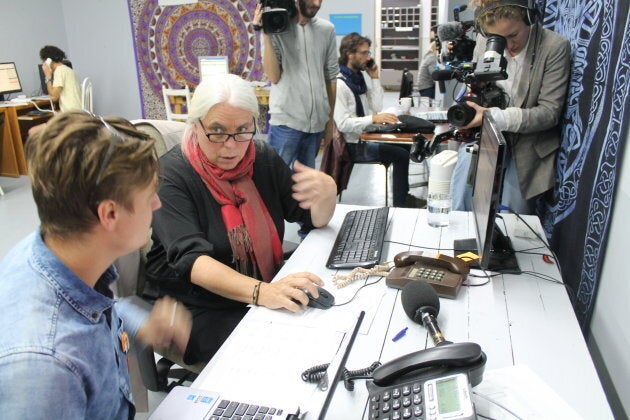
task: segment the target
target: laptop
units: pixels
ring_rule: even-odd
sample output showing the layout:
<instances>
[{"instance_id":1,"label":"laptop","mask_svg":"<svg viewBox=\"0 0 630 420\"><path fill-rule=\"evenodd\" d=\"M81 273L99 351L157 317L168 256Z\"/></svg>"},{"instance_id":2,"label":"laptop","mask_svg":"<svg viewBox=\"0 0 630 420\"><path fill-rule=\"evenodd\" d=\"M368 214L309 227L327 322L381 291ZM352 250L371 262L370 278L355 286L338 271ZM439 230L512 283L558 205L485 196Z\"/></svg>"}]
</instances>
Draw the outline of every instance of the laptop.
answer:
<instances>
[{"instance_id":1,"label":"laptop","mask_svg":"<svg viewBox=\"0 0 630 420\"><path fill-rule=\"evenodd\" d=\"M345 334L340 346L328 367L326 373L317 385L317 390L304 407L288 404L284 406L269 405L249 402L245 400L239 401L222 399L220 392L202 390L188 387L178 386L172 389L155 411L150 415L149 420L163 420L177 418L207 420L239 418L246 416L256 417L261 416L267 420L323 420L331 403L336 387L343 374L343 370L366 312L361 311L351 332Z\"/></svg>"}]
</instances>

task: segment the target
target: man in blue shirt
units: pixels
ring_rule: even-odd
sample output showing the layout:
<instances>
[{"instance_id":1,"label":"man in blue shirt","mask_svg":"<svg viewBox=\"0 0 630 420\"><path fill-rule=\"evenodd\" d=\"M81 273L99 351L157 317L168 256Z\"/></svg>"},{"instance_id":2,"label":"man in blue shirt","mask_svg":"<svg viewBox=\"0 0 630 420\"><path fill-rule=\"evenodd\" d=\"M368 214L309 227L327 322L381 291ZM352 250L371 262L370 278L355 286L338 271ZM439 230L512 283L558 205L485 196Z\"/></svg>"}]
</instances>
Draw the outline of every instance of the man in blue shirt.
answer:
<instances>
[{"instance_id":1,"label":"man in blue shirt","mask_svg":"<svg viewBox=\"0 0 630 420\"><path fill-rule=\"evenodd\" d=\"M190 314L169 297L157 302L150 314L126 300L114 300L109 286L118 276L112 263L118 258L142 247L147 239L153 211L161 205L156 193L158 165L152 142L123 119L107 120L78 112L69 112L54 117L45 128L29 138L26 153L33 193L41 224L39 229L16 245L0 263L0 412L5 418L132 419L135 414L128 373L127 351L131 337L159 346L173 345L181 351L185 349L190 332Z\"/></svg>"}]
</instances>

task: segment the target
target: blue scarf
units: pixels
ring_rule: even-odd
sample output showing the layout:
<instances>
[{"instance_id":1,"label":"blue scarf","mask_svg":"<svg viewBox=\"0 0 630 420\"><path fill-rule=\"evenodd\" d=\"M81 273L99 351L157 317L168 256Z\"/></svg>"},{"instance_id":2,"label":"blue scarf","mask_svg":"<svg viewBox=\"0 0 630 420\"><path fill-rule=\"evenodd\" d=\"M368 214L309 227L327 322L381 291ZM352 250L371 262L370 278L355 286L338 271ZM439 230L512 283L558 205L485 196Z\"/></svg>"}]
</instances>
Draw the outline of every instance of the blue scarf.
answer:
<instances>
[{"instance_id":1,"label":"blue scarf","mask_svg":"<svg viewBox=\"0 0 630 420\"><path fill-rule=\"evenodd\" d=\"M343 77L342 78L348 87L350 88L354 95L356 104L356 113L357 117L361 117L365 116L365 112L359 95L365 94L367 91L367 86L364 78L361 72L355 72L350 69L344 65L339 65L340 71Z\"/></svg>"}]
</instances>

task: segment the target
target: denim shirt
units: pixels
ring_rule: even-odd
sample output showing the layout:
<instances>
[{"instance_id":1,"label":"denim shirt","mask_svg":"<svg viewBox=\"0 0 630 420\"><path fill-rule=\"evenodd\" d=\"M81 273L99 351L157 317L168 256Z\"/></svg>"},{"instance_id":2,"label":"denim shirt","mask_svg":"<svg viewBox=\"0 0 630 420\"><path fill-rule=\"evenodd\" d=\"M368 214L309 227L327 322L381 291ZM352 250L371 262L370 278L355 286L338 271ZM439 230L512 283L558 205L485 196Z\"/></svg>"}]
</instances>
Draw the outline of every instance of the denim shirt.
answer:
<instances>
[{"instance_id":1,"label":"denim shirt","mask_svg":"<svg viewBox=\"0 0 630 420\"><path fill-rule=\"evenodd\" d=\"M35 418L92 419L133 419L135 412L131 391L126 356L122 349L120 337L125 329L132 338L147 314L125 302L118 302L88 286L57 258L45 244L39 231L30 235L13 248L0 264L0 417L15 419ZM112 265L98 281L108 285L119 276ZM127 320L128 315L130 322L124 325L119 315Z\"/></svg>"}]
</instances>

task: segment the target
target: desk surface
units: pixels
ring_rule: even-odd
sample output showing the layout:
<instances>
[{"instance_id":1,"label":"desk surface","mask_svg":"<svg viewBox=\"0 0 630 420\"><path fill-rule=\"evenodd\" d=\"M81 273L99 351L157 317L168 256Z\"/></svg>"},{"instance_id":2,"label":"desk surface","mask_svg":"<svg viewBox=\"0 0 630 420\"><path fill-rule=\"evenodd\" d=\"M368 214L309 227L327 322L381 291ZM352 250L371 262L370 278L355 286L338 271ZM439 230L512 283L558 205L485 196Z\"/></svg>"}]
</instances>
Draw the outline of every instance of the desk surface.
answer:
<instances>
[{"instance_id":1,"label":"desk surface","mask_svg":"<svg viewBox=\"0 0 630 420\"><path fill-rule=\"evenodd\" d=\"M303 407L314 392L314 385L302 383L299 375L306 368L329 361L336 350L344 331L348 331L361 309L367 312L365 321L346 365L351 370L363 368L378 360L385 362L414 351L434 346L426 329L410 320L403 311L399 290L386 287L384 278L370 277L367 281L375 285L359 289L366 281L357 281L337 290L331 282L336 271L325 268L327 256L346 212L357 206L338 205L334 218L326 228L312 230L277 276L282 277L291 272L308 270L320 276L339 304L348 301L357 293L356 297L351 303L324 311L310 308L296 314L256 307L251 310L193 384L197 388L221 391L226 398L236 395L266 400L284 393L294 397ZM440 299L441 307L438 321L446 339L456 342L470 341L479 343L488 356L485 377L494 369L525 364L583 418L613 418L564 287L528 274L495 276L485 286L462 288L455 300ZM474 222L470 213L452 211L450 225L445 228L431 228L426 223L426 210L391 208L383 251L384 259L391 261L398 252L423 249L426 255L435 255L437 247L450 256L454 239L474 237ZM358 380L352 393L341 386L337 387L327 419L367 419L367 391L364 380ZM559 278L555 265L544 263L540 255L517 253L521 269ZM511 236L515 250L537 247L540 241ZM408 326L407 335L395 342L391 340L395 333ZM514 217L504 215L508 232L514 232ZM538 219L529 216L528 221L542 233Z\"/></svg>"},{"instance_id":2,"label":"desk surface","mask_svg":"<svg viewBox=\"0 0 630 420\"><path fill-rule=\"evenodd\" d=\"M368 141L386 143L404 143L411 144L416 133L360 133L360 140ZM435 131L431 134L422 134L425 139L430 141L435 137L433 136L449 131L452 127L448 124L436 124Z\"/></svg>"}]
</instances>

